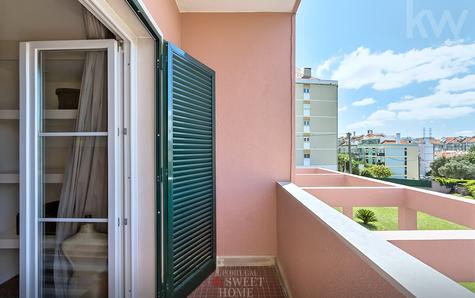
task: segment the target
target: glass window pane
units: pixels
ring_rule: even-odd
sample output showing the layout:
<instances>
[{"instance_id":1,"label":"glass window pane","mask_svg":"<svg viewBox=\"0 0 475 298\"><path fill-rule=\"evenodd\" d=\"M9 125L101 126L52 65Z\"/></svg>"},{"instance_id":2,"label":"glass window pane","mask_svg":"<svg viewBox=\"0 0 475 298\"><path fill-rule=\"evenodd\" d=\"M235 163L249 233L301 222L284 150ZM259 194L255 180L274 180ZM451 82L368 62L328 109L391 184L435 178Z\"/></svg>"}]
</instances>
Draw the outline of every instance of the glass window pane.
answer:
<instances>
[{"instance_id":1,"label":"glass window pane","mask_svg":"<svg viewBox=\"0 0 475 298\"><path fill-rule=\"evenodd\" d=\"M107 132L107 54L105 50L95 50L91 51L79 50L72 51L41 51L42 90L41 109L42 132L72 132L76 131L85 132Z\"/></svg>"},{"instance_id":2,"label":"glass window pane","mask_svg":"<svg viewBox=\"0 0 475 298\"><path fill-rule=\"evenodd\" d=\"M41 138L42 142L41 146L43 154L42 164L40 169L41 175L42 195L40 199L42 203L40 218L81 218L88 216L95 218L108 218L108 196L107 192L108 180L107 136L83 137L65 137L49 136Z\"/></svg>"},{"instance_id":3,"label":"glass window pane","mask_svg":"<svg viewBox=\"0 0 475 298\"><path fill-rule=\"evenodd\" d=\"M73 223L69 222L55 223L48 222L41 225L42 245L40 259L41 273L40 280L42 296L47 297L107 297L108 289L107 279L108 261L108 245L107 224L87 223Z\"/></svg>"}]
</instances>

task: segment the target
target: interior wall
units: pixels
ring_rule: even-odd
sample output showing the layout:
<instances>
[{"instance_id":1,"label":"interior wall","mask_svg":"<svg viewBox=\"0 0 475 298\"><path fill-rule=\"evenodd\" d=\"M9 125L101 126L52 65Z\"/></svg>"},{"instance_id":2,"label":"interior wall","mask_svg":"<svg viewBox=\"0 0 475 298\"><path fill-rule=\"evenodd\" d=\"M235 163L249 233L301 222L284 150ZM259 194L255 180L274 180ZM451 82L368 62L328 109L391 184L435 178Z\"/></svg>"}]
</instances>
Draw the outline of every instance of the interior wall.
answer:
<instances>
[{"instance_id":1,"label":"interior wall","mask_svg":"<svg viewBox=\"0 0 475 298\"><path fill-rule=\"evenodd\" d=\"M217 241L218 256L276 255L276 194L275 181L289 181L291 168L293 56L292 52L293 36L293 21L292 14L284 13L185 13L182 17L181 28L182 32L181 43L184 50L216 71L217 161Z\"/></svg>"},{"instance_id":2,"label":"interior wall","mask_svg":"<svg viewBox=\"0 0 475 298\"><path fill-rule=\"evenodd\" d=\"M82 18L81 5L75 0L1 0L0 5L0 89L2 93L0 100L0 109L19 110L19 42L23 41L44 40L78 39L86 39ZM2 154L0 156L0 174L18 174L19 168L19 123L17 119L10 120L0 119L0 146ZM16 234L16 217L19 207L19 184L15 183L0 183L0 238L9 237ZM18 254L18 249L0 249L0 284L18 274L19 265ZM56 102L55 98L48 98Z\"/></svg>"},{"instance_id":3,"label":"interior wall","mask_svg":"<svg viewBox=\"0 0 475 298\"><path fill-rule=\"evenodd\" d=\"M2 0L0 3L0 40L18 40L22 41L45 40L80 39L85 39L85 31L83 25L81 10L81 6L77 0Z\"/></svg>"}]
</instances>

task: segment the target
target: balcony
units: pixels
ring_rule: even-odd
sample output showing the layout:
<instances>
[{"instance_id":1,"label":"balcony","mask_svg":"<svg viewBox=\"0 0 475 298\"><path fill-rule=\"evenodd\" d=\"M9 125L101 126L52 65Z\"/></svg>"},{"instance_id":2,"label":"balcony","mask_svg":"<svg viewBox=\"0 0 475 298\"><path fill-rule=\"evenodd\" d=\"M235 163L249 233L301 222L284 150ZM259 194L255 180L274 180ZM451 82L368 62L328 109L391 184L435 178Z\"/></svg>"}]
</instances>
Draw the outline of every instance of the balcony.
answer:
<instances>
[{"instance_id":1,"label":"balcony","mask_svg":"<svg viewBox=\"0 0 475 298\"><path fill-rule=\"evenodd\" d=\"M298 169L293 183L281 182L276 184L277 200L276 204L277 256L269 258L255 259L253 264L244 265L237 259L220 263L218 270L189 297L475 297L472 293L457 283L475 280L475 230L433 231L417 230L416 209L475 229L475 201L454 198L450 196L319 168L308 169ZM355 206L389 206L398 208L399 231L371 231L354 221L352 211ZM335 207L343 207L340 213Z\"/></svg>"},{"instance_id":2,"label":"balcony","mask_svg":"<svg viewBox=\"0 0 475 298\"><path fill-rule=\"evenodd\" d=\"M278 250L277 262L292 297L400 297L405 296L428 297L474 297L471 293L456 282L475 281L475 230L447 231L427 231L417 230L417 210L475 229L475 201L454 198L450 196L346 174L320 169L298 169L294 183L277 183L277 216ZM352 209L357 206L392 206L398 208L399 231L372 232L352 220ZM334 207L343 207L343 213L337 211Z\"/></svg>"}]
</instances>

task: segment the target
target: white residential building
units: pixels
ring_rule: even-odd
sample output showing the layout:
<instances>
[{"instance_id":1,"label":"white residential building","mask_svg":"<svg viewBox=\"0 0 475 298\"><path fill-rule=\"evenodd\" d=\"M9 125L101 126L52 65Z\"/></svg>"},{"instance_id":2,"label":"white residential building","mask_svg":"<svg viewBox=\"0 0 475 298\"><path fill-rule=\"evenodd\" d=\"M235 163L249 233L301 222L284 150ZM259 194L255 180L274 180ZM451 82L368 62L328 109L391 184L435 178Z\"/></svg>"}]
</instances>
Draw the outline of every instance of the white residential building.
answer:
<instances>
[{"instance_id":1,"label":"white residential building","mask_svg":"<svg viewBox=\"0 0 475 298\"><path fill-rule=\"evenodd\" d=\"M297 167L322 167L337 170L337 155L338 97L338 82L330 80L323 80L315 78L311 76L311 68L305 68L303 73L297 74L296 85L296 163Z\"/></svg>"}]
</instances>

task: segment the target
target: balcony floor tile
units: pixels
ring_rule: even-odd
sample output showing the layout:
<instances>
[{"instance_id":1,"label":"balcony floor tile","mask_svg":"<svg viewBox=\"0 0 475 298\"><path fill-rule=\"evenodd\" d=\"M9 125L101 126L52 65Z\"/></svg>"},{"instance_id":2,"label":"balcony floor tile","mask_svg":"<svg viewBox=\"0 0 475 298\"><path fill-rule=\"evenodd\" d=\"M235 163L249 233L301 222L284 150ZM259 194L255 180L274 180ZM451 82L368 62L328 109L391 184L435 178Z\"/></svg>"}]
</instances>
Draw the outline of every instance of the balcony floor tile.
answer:
<instances>
[{"instance_id":1,"label":"balcony floor tile","mask_svg":"<svg viewBox=\"0 0 475 298\"><path fill-rule=\"evenodd\" d=\"M229 297L247 297L270 298L275 298L288 297L280 281L278 270L273 266L243 267L220 267L191 294L188 298Z\"/></svg>"}]
</instances>

